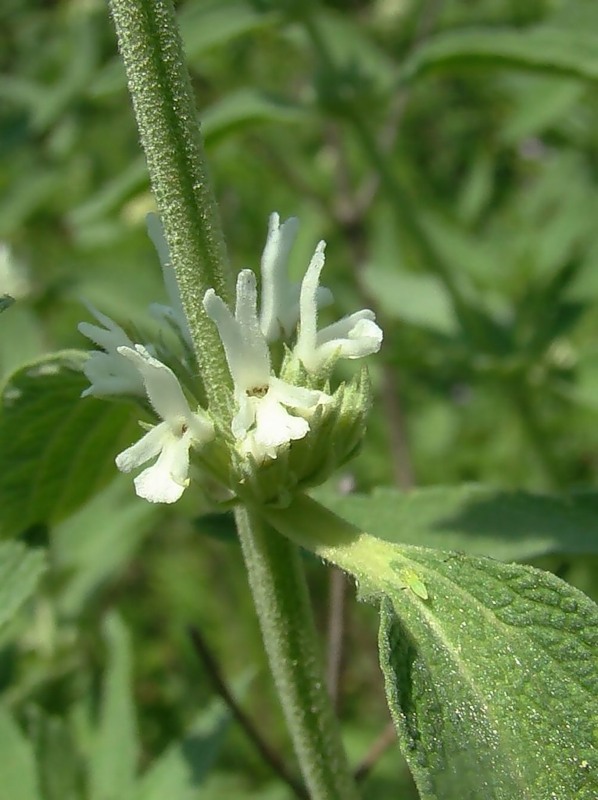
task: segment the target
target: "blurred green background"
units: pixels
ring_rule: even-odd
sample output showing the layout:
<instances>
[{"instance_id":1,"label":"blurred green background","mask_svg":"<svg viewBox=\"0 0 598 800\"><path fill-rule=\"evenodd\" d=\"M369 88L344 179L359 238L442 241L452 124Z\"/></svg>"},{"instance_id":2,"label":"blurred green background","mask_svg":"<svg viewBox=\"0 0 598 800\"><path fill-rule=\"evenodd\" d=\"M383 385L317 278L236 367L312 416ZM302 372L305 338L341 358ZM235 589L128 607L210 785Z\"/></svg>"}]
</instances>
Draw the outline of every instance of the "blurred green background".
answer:
<instances>
[{"instance_id":1,"label":"blurred green background","mask_svg":"<svg viewBox=\"0 0 598 800\"><path fill-rule=\"evenodd\" d=\"M320 237L328 241L324 281L335 293L335 314L374 307L386 335L383 350L370 366L377 399L362 454L339 478L339 486L365 492L378 485L423 486L480 482L497 488L555 491L595 487L598 468L598 7L593 0L389 0L310 2L253 0L192 0L178 4L181 26L233 268L258 267L270 212L301 217L301 230L291 265L299 276ZM29 528L29 543L50 543L51 567L42 591L0 635L0 686L7 716L0 721L24 773L38 771L28 798L206 798L290 796L241 731L230 722L187 635L190 624L203 632L234 690L285 759L296 769L272 690L237 544L226 525L206 525L204 502L188 495L176 509L146 506L134 497L130 479L117 479L102 494L56 526ZM87 347L75 325L88 316L83 298L121 322L148 327L147 304L164 298L159 266L143 224L153 203L108 11L100 0L4 0L0 9L0 237L12 254L0 253L0 290L19 301L0 317L0 372L5 378L20 364L52 349ZM351 758L357 763L388 722L375 653L376 613L349 598L339 705ZM397 751L391 748L363 784L366 797L417 796ZM169 749L186 779L189 793L168 796L139 778ZM595 561L549 557L540 562L596 597ZM325 640L329 605L329 577L322 565L307 561L318 622ZM66 782L55 784L58 752ZM184 738L199 714L199 734ZM4 774L12 764L0 764L0 800Z\"/></svg>"}]
</instances>

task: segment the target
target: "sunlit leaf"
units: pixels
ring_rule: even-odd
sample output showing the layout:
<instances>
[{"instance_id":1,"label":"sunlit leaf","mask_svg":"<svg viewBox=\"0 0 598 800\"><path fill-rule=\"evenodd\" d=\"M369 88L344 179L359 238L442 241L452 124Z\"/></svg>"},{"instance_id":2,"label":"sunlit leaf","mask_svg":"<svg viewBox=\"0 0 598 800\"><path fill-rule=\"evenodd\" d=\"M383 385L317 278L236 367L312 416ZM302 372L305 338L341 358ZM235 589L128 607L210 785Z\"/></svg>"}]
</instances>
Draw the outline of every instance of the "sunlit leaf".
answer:
<instances>
[{"instance_id":1,"label":"sunlit leaf","mask_svg":"<svg viewBox=\"0 0 598 800\"><path fill-rule=\"evenodd\" d=\"M551 575L530 568L423 549L397 548L397 555L404 556L425 578L429 598L405 590L387 577L378 585L382 595L380 647L389 703L405 755L417 781L422 798L456 800L467 797L507 800L517 797L538 800L551 796L591 799L598 790L595 709L597 691L598 609L582 594Z\"/></svg>"},{"instance_id":2,"label":"sunlit leaf","mask_svg":"<svg viewBox=\"0 0 598 800\"><path fill-rule=\"evenodd\" d=\"M392 544L366 534L303 496L284 509L262 509L265 516L280 532L353 575L363 599L379 604L381 613L380 652L388 700L404 754L415 778L422 800L514 800L545 800L549 796L592 800L598 789L598 759L596 713L598 690L598 607L579 591L550 574L531 567L427 548Z\"/></svg>"},{"instance_id":3,"label":"sunlit leaf","mask_svg":"<svg viewBox=\"0 0 598 800\"><path fill-rule=\"evenodd\" d=\"M325 505L358 527L390 542L462 551L471 555L483 555L506 561L524 561L551 554L598 554L598 492L586 492L558 498L523 492L505 492L477 486L419 488L406 493L393 488L378 488L370 495L342 495L321 489L315 494Z\"/></svg>"}]
</instances>

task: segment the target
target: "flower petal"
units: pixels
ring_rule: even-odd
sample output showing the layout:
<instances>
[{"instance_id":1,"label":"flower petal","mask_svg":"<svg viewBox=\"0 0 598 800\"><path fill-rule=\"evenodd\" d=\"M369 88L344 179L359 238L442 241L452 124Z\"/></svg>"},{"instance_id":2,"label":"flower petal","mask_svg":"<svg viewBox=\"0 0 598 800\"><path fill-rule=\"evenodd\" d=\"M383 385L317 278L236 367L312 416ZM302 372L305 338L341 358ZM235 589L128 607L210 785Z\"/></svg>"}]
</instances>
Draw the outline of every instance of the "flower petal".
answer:
<instances>
[{"instance_id":1,"label":"flower petal","mask_svg":"<svg viewBox=\"0 0 598 800\"><path fill-rule=\"evenodd\" d=\"M123 472L129 472L145 463L160 453L168 436L168 425L163 422L151 428L141 439L128 448L117 455L115 460L117 468Z\"/></svg>"},{"instance_id":2,"label":"flower petal","mask_svg":"<svg viewBox=\"0 0 598 800\"><path fill-rule=\"evenodd\" d=\"M256 404L256 425L254 434L256 441L267 450L278 447L294 440L303 438L309 432L309 425L305 419L289 414L283 406L269 393Z\"/></svg>"},{"instance_id":3,"label":"flower petal","mask_svg":"<svg viewBox=\"0 0 598 800\"><path fill-rule=\"evenodd\" d=\"M234 316L222 299L210 288L204 297L204 310L217 326L224 348L230 372L236 388L240 391L247 391L263 385L267 385L270 373L270 362L267 344L260 329L256 311L257 295L255 275L249 270L242 270L237 279L236 312Z\"/></svg>"},{"instance_id":4,"label":"flower petal","mask_svg":"<svg viewBox=\"0 0 598 800\"><path fill-rule=\"evenodd\" d=\"M82 393L82 397L91 395L101 397L119 395L145 395L145 389L143 381L137 369L117 352L91 351L82 368L85 375L90 382L90 386Z\"/></svg>"},{"instance_id":5,"label":"flower petal","mask_svg":"<svg viewBox=\"0 0 598 800\"><path fill-rule=\"evenodd\" d=\"M261 278L261 294L260 327L268 343L277 340L282 334L289 337L297 321L298 310L297 301L299 292L297 287L288 281L288 258L297 234L299 224L297 218L289 218L281 226L279 214L274 213L270 216L267 240L262 256L260 272Z\"/></svg>"},{"instance_id":6,"label":"flower petal","mask_svg":"<svg viewBox=\"0 0 598 800\"><path fill-rule=\"evenodd\" d=\"M118 352L136 366L143 379L148 398L155 411L162 419L167 421L179 417L187 418L192 414L179 382L172 370L164 364L150 355L146 348L140 345L136 345L134 350L126 347L119 347Z\"/></svg>"},{"instance_id":7,"label":"flower petal","mask_svg":"<svg viewBox=\"0 0 598 800\"><path fill-rule=\"evenodd\" d=\"M155 464L143 471L134 481L137 495L151 502L158 503L172 503L178 501L189 482L188 476L189 464L189 450L190 442L189 437L173 437L166 442Z\"/></svg>"},{"instance_id":8,"label":"flower petal","mask_svg":"<svg viewBox=\"0 0 598 800\"><path fill-rule=\"evenodd\" d=\"M276 400L286 406L303 411L313 411L317 405L324 405L331 401L332 397L321 391L308 389L304 387L296 386L289 384L279 378L273 377L270 380L271 394Z\"/></svg>"},{"instance_id":9,"label":"flower petal","mask_svg":"<svg viewBox=\"0 0 598 800\"><path fill-rule=\"evenodd\" d=\"M238 408L237 412L233 418L231 428L233 434L236 438L240 438L244 437L255 422L255 398L249 398L245 392L237 392L236 397Z\"/></svg>"},{"instance_id":10,"label":"flower petal","mask_svg":"<svg viewBox=\"0 0 598 800\"><path fill-rule=\"evenodd\" d=\"M315 251L301 284L299 329L295 351L297 355L307 366L316 347L317 325L317 312L318 308L317 299L320 275L325 262L325 241L320 241Z\"/></svg>"},{"instance_id":11,"label":"flower petal","mask_svg":"<svg viewBox=\"0 0 598 800\"><path fill-rule=\"evenodd\" d=\"M323 329L318 335L317 359L320 365L336 354L339 357L350 359L363 357L378 352L382 343L383 335L381 328L375 322L375 315L370 310L363 310L347 317Z\"/></svg>"},{"instance_id":12,"label":"flower petal","mask_svg":"<svg viewBox=\"0 0 598 800\"><path fill-rule=\"evenodd\" d=\"M81 334L102 348L107 351L116 351L118 346L126 346L133 347L133 343L122 327L121 327L109 317L101 312L89 303L84 303L89 311L104 327L104 329L90 323L84 322L79 323L77 327Z\"/></svg>"}]
</instances>

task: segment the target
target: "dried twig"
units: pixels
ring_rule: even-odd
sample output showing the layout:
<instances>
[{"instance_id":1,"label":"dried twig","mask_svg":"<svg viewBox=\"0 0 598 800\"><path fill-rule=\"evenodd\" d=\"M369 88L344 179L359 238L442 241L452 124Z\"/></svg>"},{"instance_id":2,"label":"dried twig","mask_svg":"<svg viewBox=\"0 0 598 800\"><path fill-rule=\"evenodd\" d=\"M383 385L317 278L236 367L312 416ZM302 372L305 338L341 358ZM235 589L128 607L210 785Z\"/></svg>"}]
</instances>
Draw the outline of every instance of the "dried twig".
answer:
<instances>
[{"instance_id":1,"label":"dried twig","mask_svg":"<svg viewBox=\"0 0 598 800\"><path fill-rule=\"evenodd\" d=\"M370 772L373 767L384 753L396 740L396 734L393 724L389 723L372 745L354 772L354 777L357 782L363 781Z\"/></svg>"},{"instance_id":2,"label":"dried twig","mask_svg":"<svg viewBox=\"0 0 598 800\"><path fill-rule=\"evenodd\" d=\"M303 784L291 774L277 752L268 744L257 729L254 723L238 704L228 687L222 676L218 665L209 647L198 629L191 625L188 630L190 639L195 651L202 662L217 692L221 696L233 715L264 760L272 769L289 787L299 800L309 800L309 796Z\"/></svg>"}]
</instances>

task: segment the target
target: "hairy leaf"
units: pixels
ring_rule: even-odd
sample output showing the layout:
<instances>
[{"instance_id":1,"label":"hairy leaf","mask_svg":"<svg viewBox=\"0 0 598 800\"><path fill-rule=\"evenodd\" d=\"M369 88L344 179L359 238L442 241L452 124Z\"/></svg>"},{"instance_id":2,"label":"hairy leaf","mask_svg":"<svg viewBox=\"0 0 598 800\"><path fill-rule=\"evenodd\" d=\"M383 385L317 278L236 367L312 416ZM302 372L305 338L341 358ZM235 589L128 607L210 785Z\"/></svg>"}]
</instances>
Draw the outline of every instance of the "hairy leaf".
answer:
<instances>
[{"instance_id":1,"label":"hairy leaf","mask_svg":"<svg viewBox=\"0 0 598 800\"><path fill-rule=\"evenodd\" d=\"M381 605L380 652L390 709L397 727L402 749L416 780L422 800L541 800L549 798L593 799L598 793L598 607L580 592L549 573L531 567L420 547L396 545L369 536L308 498L300 496L287 508L261 510L277 530L353 575L363 597Z\"/></svg>"},{"instance_id":2,"label":"hairy leaf","mask_svg":"<svg viewBox=\"0 0 598 800\"><path fill-rule=\"evenodd\" d=\"M595 717L598 682L596 656L598 645L598 615L596 607L578 591L549 574L531 568L424 549L400 548L426 587L427 598L402 588L400 579L382 586L380 652L389 704L405 754L423 798L506 800L543 800L548 797L594 798L598 789Z\"/></svg>"},{"instance_id":3,"label":"hairy leaf","mask_svg":"<svg viewBox=\"0 0 598 800\"><path fill-rule=\"evenodd\" d=\"M115 476L114 456L135 437L135 416L128 406L106 402L93 398L80 399L81 392L88 384L80 369L86 354L78 351L63 351L23 367L11 376L2 391L0 410L0 532L4 537L16 534L34 524L58 521L79 506Z\"/></svg>"}]
</instances>

